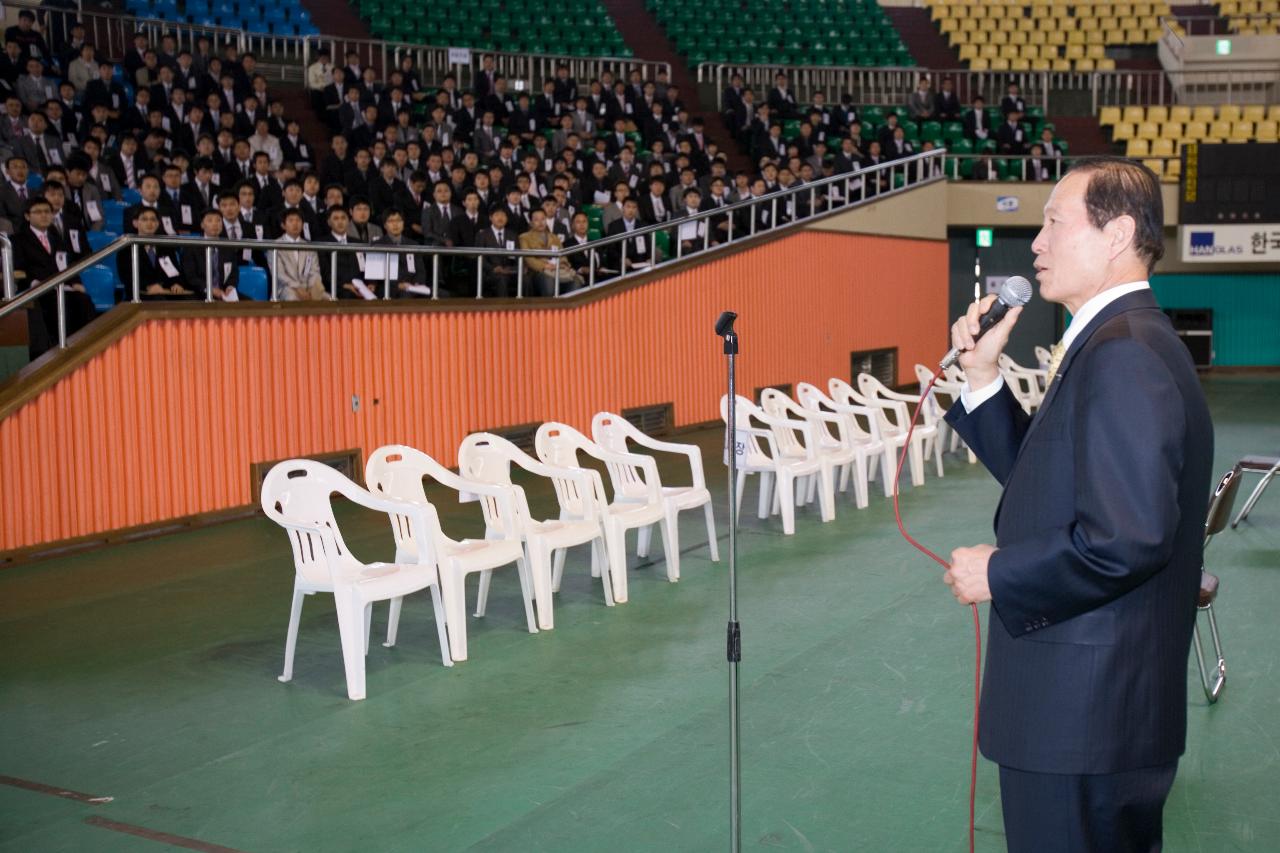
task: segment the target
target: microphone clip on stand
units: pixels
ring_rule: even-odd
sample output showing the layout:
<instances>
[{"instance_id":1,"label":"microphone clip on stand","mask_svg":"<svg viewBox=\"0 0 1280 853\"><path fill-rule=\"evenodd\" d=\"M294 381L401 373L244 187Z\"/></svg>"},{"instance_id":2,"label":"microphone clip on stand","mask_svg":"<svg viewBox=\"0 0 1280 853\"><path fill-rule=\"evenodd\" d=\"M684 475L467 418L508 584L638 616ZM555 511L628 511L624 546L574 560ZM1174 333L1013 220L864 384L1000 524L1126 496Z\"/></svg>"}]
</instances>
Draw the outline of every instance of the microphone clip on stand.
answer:
<instances>
[{"instance_id":1,"label":"microphone clip on stand","mask_svg":"<svg viewBox=\"0 0 1280 853\"><path fill-rule=\"evenodd\" d=\"M737 612L736 550L737 514L736 487L738 452L736 426L735 360L738 353L738 336L733 327L737 314L731 311L724 311L716 321L715 332L724 339L723 351L727 358L728 401L725 445L728 469L729 536L728 559L729 594L729 620L727 626L727 658L729 666L730 744L730 839L732 853L741 851L741 803L739 677L739 663L741 659L741 635Z\"/></svg>"}]
</instances>

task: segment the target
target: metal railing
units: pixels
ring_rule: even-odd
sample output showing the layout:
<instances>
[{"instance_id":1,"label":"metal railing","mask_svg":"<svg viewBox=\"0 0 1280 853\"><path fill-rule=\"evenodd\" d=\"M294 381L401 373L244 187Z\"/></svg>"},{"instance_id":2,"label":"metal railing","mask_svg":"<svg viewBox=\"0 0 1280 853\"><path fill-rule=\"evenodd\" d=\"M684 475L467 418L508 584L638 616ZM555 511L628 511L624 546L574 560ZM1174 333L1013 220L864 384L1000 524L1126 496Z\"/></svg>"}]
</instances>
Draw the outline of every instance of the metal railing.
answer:
<instances>
[{"instance_id":1,"label":"metal railing","mask_svg":"<svg viewBox=\"0 0 1280 853\"><path fill-rule=\"evenodd\" d=\"M130 50L135 33L144 32L151 44L158 44L164 35L173 35L180 49L195 51L199 38L208 37L216 57L219 45L234 44L240 52L252 51L275 79L295 82L305 80L305 70L321 50L328 50L336 65L341 63L348 51L358 54L361 67L368 65L381 69L383 80L406 55L411 57L424 85L438 85L449 72L456 76L460 89L468 88L479 72L482 56L494 56L497 71L522 88L541 85L542 80L553 76L558 65L567 65L573 77L583 84L609 70L624 80L631 70L639 70L645 80L655 78L659 70L670 74L670 63L634 58L612 57L586 57L555 54L527 54L499 51L467 50L469 63L451 61L450 53L458 48L324 34L307 36L247 32L237 29L184 22L138 18L114 12L84 9L78 16L86 28L86 39L95 44L99 56L118 58ZM9 5L48 12L32 0L20 0Z\"/></svg>"},{"instance_id":2,"label":"metal railing","mask_svg":"<svg viewBox=\"0 0 1280 853\"><path fill-rule=\"evenodd\" d=\"M832 108L839 104L841 95L849 94L854 104L904 104L917 87L920 77L929 76L935 93L943 78L952 78L953 89L962 104L967 105L980 94L990 106L997 106L1006 93L1009 82L1019 83L1021 97L1029 105L1036 105L1048 110L1053 72L974 71L967 69L930 69L918 67L887 67L883 68L704 63L697 67L698 81L715 85L717 109L724 109L723 94L735 74L741 74L745 88L753 89L759 97L772 87L776 73L787 73L790 88L799 102L810 104L816 92L822 92Z\"/></svg>"},{"instance_id":3,"label":"metal railing","mask_svg":"<svg viewBox=\"0 0 1280 853\"><path fill-rule=\"evenodd\" d=\"M1091 83L1092 110L1095 115L1102 106L1198 104L1268 104L1280 102L1280 73L1274 64L1250 63L1236 63L1228 70L1200 70L1188 71L1120 70L1093 73Z\"/></svg>"},{"instance_id":4,"label":"metal railing","mask_svg":"<svg viewBox=\"0 0 1280 853\"><path fill-rule=\"evenodd\" d=\"M131 302L141 302L143 295L139 274L139 247L168 247L205 252L205 282L212 282L213 248L269 253L269 300L279 301L278 253L282 251L327 254L330 274L329 296L337 298L337 258L343 254L383 255L409 255L431 259L430 298L441 299L441 289L453 287L441 259L465 258L475 262L475 296L466 298L484 299L485 258L516 259L516 299L529 296L527 261L531 258L555 259L553 298L609 286L695 255L704 256L775 229L781 213L787 225L808 221L832 212L856 207L943 179L943 148L853 172L824 178L666 222L643 226L576 246L539 250L324 243L219 239L212 241L181 237L126 235L0 305L0 318L55 290L57 297L57 347L67 347L67 325L64 287L86 270L123 251L132 252L131 281L123 283ZM588 258L588 273L581 288L569 288L578 272L564 273L564 260L578 256ZM384 261L381 300L393 299L390 263ZM723 217L729 226L724 242L712 241L713 221ZM659 250L659 232L668 233L672 249L664 257ZM757 226L762 208L769 210L768 227ZM629 251L649 257L641 265L627 256ZM617 271L604 265L614 253L619 261ZM205 287L205 302L214 302L213 288ZM747 225L739 225L736 214L746 212ZM639 252L639 241L644 241L644 253Z\"/></svg>"},{"instance_id":5,"label":"metal railing","mask_svg":"<svg viewBox=\"0 0 1280 853\"><path fill-rule=\"evenodd\" d=\"M955 181L1001 181L994 161L1003 160L1007 164L1016 162L1016 180L1024 182L1037 181L1052 183L1060 180L1070 167L1067 156L1043 156L1039 158L1041 166L1047 173L1046 177L1038 178L1030 177L1033 157L1029 155L1006 155L986 153L982 154L947 154L945 162L945 171L948 179ZM983 161L991 163L989 175L982 179L962 174L961 166L962 162L972 162L976 164ZM1010 173L1006 167L1006 175Z\"/></svg>"}]
</instances>

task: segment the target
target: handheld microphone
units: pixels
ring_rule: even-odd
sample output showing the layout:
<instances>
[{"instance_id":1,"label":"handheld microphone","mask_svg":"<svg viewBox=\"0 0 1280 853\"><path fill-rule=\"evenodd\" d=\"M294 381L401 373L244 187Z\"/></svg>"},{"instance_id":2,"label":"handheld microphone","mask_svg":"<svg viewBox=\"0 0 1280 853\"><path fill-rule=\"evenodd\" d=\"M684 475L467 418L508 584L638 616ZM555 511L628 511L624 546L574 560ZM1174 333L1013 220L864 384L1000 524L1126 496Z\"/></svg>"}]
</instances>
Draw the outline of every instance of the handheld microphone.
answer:
<instances>
[{"instance_id":1,"label":"handheld microphone","mask_svg":"<svg viewBox=\"0 0 1280 853\"><path fill-rule=\"evenodd\" d=\"M1032 288L1028 279L1022 276L1013 276L1006 279L999 290L997 299L981 317L979 330L975 336L975 341L980 338L991 328L1002 320L1011 308L1025 305L1032 297ZM944 370L954 365L965 350L953 347L940 362L940 369Z\"/></svg>"}]
</instances>

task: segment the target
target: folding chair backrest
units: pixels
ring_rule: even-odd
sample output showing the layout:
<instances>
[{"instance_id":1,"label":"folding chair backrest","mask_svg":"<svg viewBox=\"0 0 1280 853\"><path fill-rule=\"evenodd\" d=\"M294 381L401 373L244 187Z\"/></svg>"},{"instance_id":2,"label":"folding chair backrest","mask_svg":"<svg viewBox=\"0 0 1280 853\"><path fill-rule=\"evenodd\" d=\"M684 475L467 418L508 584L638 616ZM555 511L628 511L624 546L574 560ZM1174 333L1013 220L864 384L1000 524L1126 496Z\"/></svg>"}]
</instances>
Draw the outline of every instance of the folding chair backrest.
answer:
<instances>
[{"instance_id":1,"label":"folding chair backrest","mask_svg":"<svg viewBox=\"0 0 1280 853\"><path fill-rule=\"evenodd\" d=\"M1237 464L1221 478L1210 499L1205 528L1205 545L1215 535L1225 529L1230 519L1234 502L1241 478L1240 476L1241 468Z\"/></svg>"},{"instance_id":2,"label":"folding chair backrest","mask_svg":"<svg viewBox=\"0 0 1280 853\"><path fill-rule=\"evenodd\" d=\"M331 505L331 493L344 491L346 486L358 487L331 467L312 460L288 460L275 465L264 478L260 499L265 515L286 528L291 543L297 573L312 583L327 583L332 579L332 566L349 553L338 528Z\"/></svg>"}]
</instances>

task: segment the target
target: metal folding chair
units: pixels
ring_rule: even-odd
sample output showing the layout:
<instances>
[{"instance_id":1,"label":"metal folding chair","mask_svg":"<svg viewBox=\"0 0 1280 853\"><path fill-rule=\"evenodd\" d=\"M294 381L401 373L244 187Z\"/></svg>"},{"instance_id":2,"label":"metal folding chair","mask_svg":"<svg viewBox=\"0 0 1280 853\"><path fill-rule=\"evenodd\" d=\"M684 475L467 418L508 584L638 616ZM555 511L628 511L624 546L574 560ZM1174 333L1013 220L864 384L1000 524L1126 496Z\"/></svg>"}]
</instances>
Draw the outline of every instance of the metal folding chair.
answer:
<instances>
[{"instance_id":1,"label":"metal folding chair","mask_svg":"<svg viewBox=\"0 0 1280 853\"><path fill-rule=\"evenodd\" d=\"M1225 685L1226 677L1226 666L1213 606L1220 586L1219 578L1202 568L1202 574L1197 605L1198 610L1194 636L1194 645L1203 688L1209 704L1216 703ZM1225 528L1230 517L1240 480L1241 467L1237 465L1223 476L1216 488L1210 501L1206 522L1204 545L1206 549L1213 537ZM1206 613L1217 662L1212 673L1207 669L1199 624L1199 612Z\"/></svg>"},{"instance_id":2,"label":"metal folding chair","mask_svg":"<svg viewBox=\"0 0 1280 853\"><path fill-rule=\"evenodd\" d=\"M1263 475L1261 480L1250 495L1240 512L1230 524L1233 529L1246 519L1252 508L1280 469L1280 457L1246 456L1240 461L1238 468L1245 472L1255 472Z\"/></svg>"}]
</instances>

